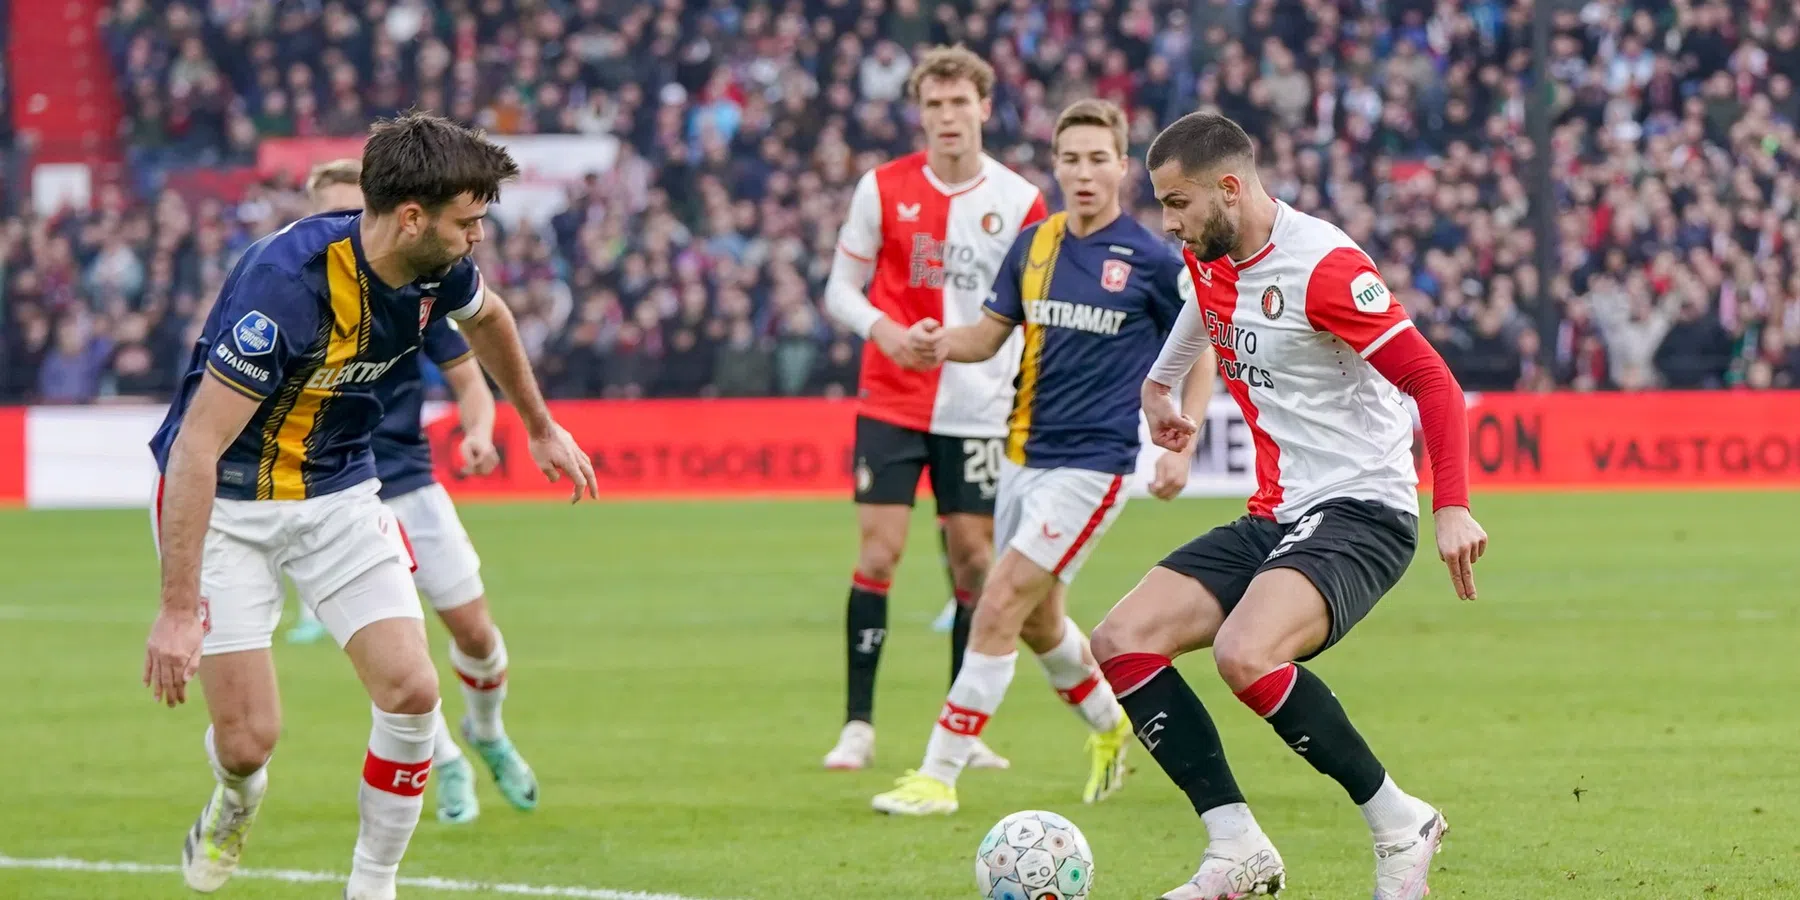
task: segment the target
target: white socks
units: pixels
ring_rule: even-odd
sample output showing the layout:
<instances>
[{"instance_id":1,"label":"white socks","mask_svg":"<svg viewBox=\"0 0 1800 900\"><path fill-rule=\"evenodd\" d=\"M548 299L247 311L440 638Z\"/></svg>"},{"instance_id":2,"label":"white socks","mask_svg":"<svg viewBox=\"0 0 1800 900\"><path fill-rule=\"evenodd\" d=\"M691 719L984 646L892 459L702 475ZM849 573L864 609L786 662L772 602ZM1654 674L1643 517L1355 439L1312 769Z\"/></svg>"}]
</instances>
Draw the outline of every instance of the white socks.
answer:
<instances>
[{"instance_id":1,"label":"white socks","mask_svg":"<svg viewBox=\"0 0 1800 900\"><path fill-rule=\"evenodd\" d=\"M267 784L267 763L248 775L236 775L226 770L218 759L213 728L209 725L204 737L204 747L212 770L218 783L225 788L228 800L237 806L244 807L252 806L260 802L266 792Z\"/></svg>"},{"instance_id":2,"label":"white socks","mask_svg":"<svg viewBox=\"0 0 1800 900\"><path fill-rule=\"evenodd\" d=\"M436 717L437 723L432 754L432 764L434 768L439 768L462 759L465 754L450 732L448 724L442 712L440 704Z\"/></svg>"},{"instance_id":3,"label":"white socks","mask_svg":"<svg viewBox=\"0 0 1800 900\"><path fill-rule=\"evenodd\" d=\"M974 742L1002 700L1013 677L1017 658L1016 652L1000 656L987 655L970 650L965 653L963 667L952 686L929 741L920 772L952 786L967 762Z\"/></svg>"},{"instance_id":4,"label":"white socks","mask_svg":"<svg viewBox=\"0 0 1800 900\"><path fill-rule=\"evenodd\" d=\"M355 847L350 882L352 895L370 887L391 886L422 811L422 795L429 778L435 736L439 729L440 708L421 714L388 713L372 706L373 721L358 798L361 826Z\"/></svg>"},{"instance_id":5,"label":"white socks","mask_svg":"<svg viewBox=\"0 0 1800 900\"><path fill-rule=\"evenodd\" d=\"M1240 802L1216 807L1200 814L1208 833L1209 841L1216 842L1239 840L1260 833L1261 829L1246 803Z\"/></svg>"},{"instance_id":6,"label":"white socks","mask_svg":"<svg viewBox=\"0 0 1800 900\"><path fill-rule=\"evenodd\" d=\"M1359 807L1372 832L1378 838L1419 825L1423 803L1400 790L1389 775L1373 797Z\"/></svg>"},{"instance_id":7,"label":"white socks","mask_svg":"<svg viewBox=\"0 0 1800 900\"><path fill-rule=\"evenodd\" d=\"M450 646L450 659L462 685L471 735L478 740L496 740L506 736L501 717L501 709L506 693L507 651L502 637L496 627L494 650L487 659L475 659L465 654L452 642Z\"/></svg>"},{"instance_id":8,"label":"white socks","mask_svg":"<svg viewBox=\"0 0 1800 900\"><path fill-rule=\"evenodd\" d=\"M1058 645L1050 651L1037 657L1052 686L1094 732L1107 733L1118 726L1123 710L1097 666L1087 661L1087 639L1073 619L1064 618L1065 633Z\"/></svg>"}]
</instances>

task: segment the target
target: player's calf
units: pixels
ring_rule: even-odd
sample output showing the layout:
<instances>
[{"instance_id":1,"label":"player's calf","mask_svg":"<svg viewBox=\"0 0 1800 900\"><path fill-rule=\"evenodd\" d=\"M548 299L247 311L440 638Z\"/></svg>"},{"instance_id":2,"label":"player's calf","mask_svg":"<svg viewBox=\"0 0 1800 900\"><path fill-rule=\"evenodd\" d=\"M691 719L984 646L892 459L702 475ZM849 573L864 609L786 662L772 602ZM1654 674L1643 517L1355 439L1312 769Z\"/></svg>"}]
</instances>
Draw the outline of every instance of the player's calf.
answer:
<instances>
[{"instance_id":1,"label":"player's calf","mask_svg":"<svg viewBox=\"0 0 1800 900\"><path fill-rule=\"evenodd\" d=\"M435 701L429 711L422 713L390 712L372 705L372 725L358 796L361 820L346 897L355 900L392 900L399 866L422 813L424 791L430 777L434 738L440 715Z\"/></svg>"},{"instance_id":2,"label":"player's calf","mask_svg":"<svg viewBox=\"0 0 1800 900\"><path fill-rule=\"evenodd\" d=\"M268 781L266 763L274 743L273 735L254 751L240 740L237 757L228 763L221 755L215 727L208 727L203 743L217 784L184 841L182 856L184 880L191 889L206 893L219 890L234 873L266 792Z\"/></svg>"},{"instance_id":3,"label":"player's calf","mask_svg":"<svg viewBox=\"0 0 1800 900\"><path fill-rule=\"evenodd\" d=\"M539 785L534 773L507 735L501 713L508 688L508 657L506 645L500 631L490 624L491 650L485 657L474 657L454 640L450 647L450 656L461 685L467 711L461 722L462 734L489 770L498 788L511 805L520 810L534 809L539 799Z\"/></svg>"},{"instance_id":4,"label":"player's calf","mask_svg":"<svg viewBox=\"0 0 1800 900\"><path fill-rule=\"evenodd\" d=\"M267 786L267 767L280 733L279 701L271 657L267 649L253 649L203 656L199 672L212 722L206 733L203 744L216 783L208 801L185 838L182 853L184 879L193 890L209 892L222 887L235 871Z\"/></svg>"},{"instance_id":5,"label":"player's calf","mask_svg":"<svg viewBox=\"0 0 1800 900\"><path fill-rule=\"evenodd\" d=\"M336 633L349 635L344 646L371 700L372 725L357 797L361 820L346 897L352 900L390 900L394 895L398 868L421 816L439 722L439 691L436 672L429 655L417 595L406 567L389 561L360 574L320 604L321 617Z\"/></svg>"}]
</instances>

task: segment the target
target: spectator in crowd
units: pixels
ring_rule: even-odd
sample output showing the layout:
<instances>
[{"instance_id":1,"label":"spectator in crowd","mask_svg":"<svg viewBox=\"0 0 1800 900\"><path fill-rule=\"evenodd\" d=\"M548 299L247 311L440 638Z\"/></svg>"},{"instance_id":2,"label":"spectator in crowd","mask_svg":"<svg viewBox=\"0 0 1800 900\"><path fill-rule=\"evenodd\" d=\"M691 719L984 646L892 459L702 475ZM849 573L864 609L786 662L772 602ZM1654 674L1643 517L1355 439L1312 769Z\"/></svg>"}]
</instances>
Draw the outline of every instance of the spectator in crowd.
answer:
<instances>
[{"instance_id":1,"label":"spectator in crowd","mask_svg":"<svg viewBox=\"0 0 1800 900\"><path fill-rule=\"evenodd\" d=\"M1373 255L1398 296L1472 390L1754 388L1800 384L1800 17L1769 0L1683 0L1632 6L1597 0L1553 12L1549 84L1531 87L1531 0L1461 0L1376 4L1321 0L557 0L327 0L285 4L112 0L101 27L125 105L129 182L100 189L92 208L0 222L0 400L69 400L166 393L198 314L246 243L300 213L295 185L276 175L239 193L170 189L184 168L247 165L262 138L360 134L369 119L419 104L506 134L564 133L617 139L617 159L569 188L564 207L542 223L497 227L476 257L491 283L515 300L523 334L554 397L842 395L855 391L856 341L817 314L822 280L854 180L875 163L916 148L901 96L909 64L926 45L961 41L993 62L998 75L988 146L1055 197L1044 150L1060 102L1103 95L1130 109L1134 151L1173 117L1200 106L1232 114L1256 136L1266 181L1283 201L1338 222ZM1544 153L1554 174L1555 228L1545 239L1554 268L1539 272L1527 168ZM1548 96L1553 137L1541 148L1526 137L1526 103ZM1156 222L1139 173L1134 212Z\"/></svg>"}]
</instances>

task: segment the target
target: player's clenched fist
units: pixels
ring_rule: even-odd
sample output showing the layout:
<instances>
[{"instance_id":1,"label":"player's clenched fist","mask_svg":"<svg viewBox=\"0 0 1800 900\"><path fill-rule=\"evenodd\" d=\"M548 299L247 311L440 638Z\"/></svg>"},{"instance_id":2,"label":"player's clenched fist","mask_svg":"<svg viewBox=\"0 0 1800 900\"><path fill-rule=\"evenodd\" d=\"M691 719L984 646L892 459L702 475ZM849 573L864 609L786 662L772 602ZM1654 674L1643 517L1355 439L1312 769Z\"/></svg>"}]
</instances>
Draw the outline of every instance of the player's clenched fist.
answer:
<instances>
[{"instance_id":1,"label":"player's clenched fist","mask_svg":"<svg viewBox=\"0 0 1800 900\"><path fill-rule=\"evenodd\" d=\"M1171 390L1168 386L1146 379L1142 391L1142 406L1149 428L1153 444L1161 448L1174 452L1184 451L1197 433L1198 427L1194 420L1182 413L1171 395Z\"/></svg>"},{"instance_id":2,"label":"player's clenched fist","mask_svg":"<svg viewBox=\"0 0 1800 900\"><path fill-rule=\"evenodd\" d=\"M481 476L492 472L498 465L499 455L490 434L480 435L467 433L461 443L461 452L463 461L462 474Z\"/></svg>"},{"instance_id":3,"label":"player's clenched fist","mask_svg":"<svg viewBox=\"0 0 1800 900\"><path fill-rule=\"evenodd\" d=\"M528 449L533 460L552 483L566 475L570 479L572 488L571 502L578 502L584 492L590 497L597 497L597 484L591 460L567 431L559 425L552 423L548 432L530 439Z\"/></svg>"},{"instance_id":4,"label":"player's clenched fist","mask_svg":"<svg viewBox=\"0 0 1800 900\"><path fill-rule=\"evenodd\" d=\"M204 625L198 610L178 611L164 606L153 623L147 642L143 683L152 689L154 698L172 708L184 702L186 685L197 673L204 634Z\"/></svg>"},{"instance_id":5,"label":"player's clenched fist","mask_svg":"<svg viewBox=\"0 0 1800 900\"><path fill-rule=\"evenodd\" d=\"M1487 534L1473 518L1469 510L1461 506L1447 506L1437 510L1434 516L1439 557L1446 563L1459 598L1473 601L1477 595L1473 573L1473 564L1484 554L1487 543Z\"/></svg>"}]
</instances>

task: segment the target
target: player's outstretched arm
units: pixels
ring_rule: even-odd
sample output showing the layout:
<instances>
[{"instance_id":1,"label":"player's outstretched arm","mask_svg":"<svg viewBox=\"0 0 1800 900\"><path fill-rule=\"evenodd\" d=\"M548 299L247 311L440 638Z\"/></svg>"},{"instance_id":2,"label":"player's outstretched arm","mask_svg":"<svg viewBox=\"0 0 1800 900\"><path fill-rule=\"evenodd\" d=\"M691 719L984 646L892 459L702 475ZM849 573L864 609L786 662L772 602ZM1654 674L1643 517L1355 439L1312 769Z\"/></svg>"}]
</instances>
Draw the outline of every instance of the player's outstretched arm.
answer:
<instances>
[{"instance_id":1,"label":"player's outstretched arm","mask_svg":"<svg viewBox=\"0 0 1800 900\"><path fill-rule=\"evenodd\" d=\"M1486 552L1487 536L1470 512L1468 482L1468 434L1464 393L1441 356L1416 329L1407 326L1368 357L1370 363L1382 376L1413 398L1418 406L1421 426L1434 471L1433 498L1434 522L1439 554L1448 567L1458 596L1468 601L1477 597L1472 565Z\"/></svg>"},{"instance_id":2,"label":"player's outstretched arm","mask_svg":"<svg viewBox=\"0 0 1800 900\"><path fill-rule=\"evenodd\" d=\"M491 471L498 464L498 454L493 443L496 403L479 363L470 357L441 370L458 406L459 422L464 435L461 447L464 474L484 475Z\"/></svg>"},{"instance_id":3,"label":"player's outstretched arm","mask_svg":"<svg viewBox=\"0 0 1800 900\"><path fill-rule=\"evenodd\" d=\"M1000 351L1017 326L1012 322L988 310L982 320L970 325L945 328L934 319L923 319L907 330L906 337L909 351L935 365L944 361L964 363L982 362L992 358Z\"/></svg>"},{"instance_id":4,"label":"player's outstretched arm","mask_svg":"<svg viewBox=\"0 0 1800 900\"><path fill-rule=\"evenodd\" d=\"M166 461L157 513L161 582L159 610L147 640L143 683L152 689L154 698L172 707L186 701L186 685L197 672L204 633L200 591L202 554L217 485L217 468L220 457L256 413L262 401L208 374L202 380L187 409Z\"/></svg>"},{"instance_id":5,"label":"player's outstretched arm","mask_svg":"<svg viewBox=\"0 0 1800 900\"><path fill-rule=\"evenodd\" d=\"M526 352L519 338L515 320L505 302L491 290L486 290L478 312L460 323L463 333L483 368L490 372L501 389L520 414L529 437L529 451L542 472L553 482L566 475L572 483L571 502L578 502L584 492L591 497L596 496L596 485L591 460L568 433L553 420L537 384Z\"/></svg>"}]
</instances>

